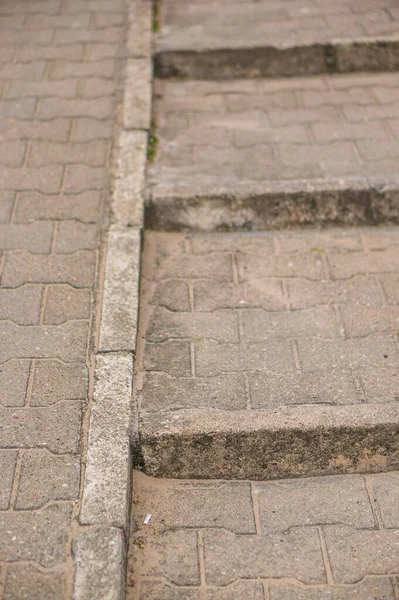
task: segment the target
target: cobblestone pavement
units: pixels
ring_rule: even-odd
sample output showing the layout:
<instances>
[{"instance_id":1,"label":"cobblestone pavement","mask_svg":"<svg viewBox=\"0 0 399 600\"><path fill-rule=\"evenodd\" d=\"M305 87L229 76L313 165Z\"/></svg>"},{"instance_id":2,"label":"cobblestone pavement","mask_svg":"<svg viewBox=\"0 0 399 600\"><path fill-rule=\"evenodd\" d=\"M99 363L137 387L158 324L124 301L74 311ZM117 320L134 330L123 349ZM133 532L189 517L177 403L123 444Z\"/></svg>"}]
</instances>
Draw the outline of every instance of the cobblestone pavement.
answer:
<instances>
[{"instance_id":1,"label":"cobblestone pavement","mask_svg":"<svg viewBox=\"0 0 399 600\"><path fill-rule=\"evenodd\" d=\"M265 482L245 482L165 480L151 479L139 473L135 473L132 532L129 559L127 596L129 600L311 600L394 600L399 597L398 568L399 514L396 498L399 491L399 473L376 475L351 475ZM146 514L152 515L149 525L143 524Z\"/></svg>"},{"instance_id":2,"label":"cobblestone pavement","mask_svg":"<svg viewBox=\"0 0 399 600\"><path fill-rule=\"evenodd\" d=\"M399 228L339 229L328 230L198 235L147 233L142 284L142 322L140 336L146 343L138 347L144 373L142 407L144 411L154 412L184 409L266 410L294 404L345 404L394 402L399 397L398 352L396 340L399 318L398 291L398 262Z\"/></svg>"},{"instance_id":3,"label":"cobblestone pavement","mask_svg":"<svg viewBox=\"0 0 399 600\"><path fill-rule=\"evenodd\" d=\"M237 80L222 82L187 81L182 82L157 80L155 91L155 117L160 145L152 171L152 178L159 188L171 181L193 181L229 183L248 181L382 177L386 179L397 175L397 158L399 154L399 91L397 74L357 74L322 77L265 80Z\"/></svg>"},{"instance_id":4,"label":"cobblestone pavement","mask_svg":"<svg viewBox=\"0 0 399 600\"><path fill-rule=\"evenodd\" d=\"M92 374L92 351L96 338L96 289L101 258L101 229L106 213L107 184L117 93L118 60L124 41L125 6L122 0L2 0L0 8L0 274L0 473L0 596L3 600L71 598L73 575L71 544L78 527L81 456L85 442L83 430Z\"/></svg>"}]
</instances>

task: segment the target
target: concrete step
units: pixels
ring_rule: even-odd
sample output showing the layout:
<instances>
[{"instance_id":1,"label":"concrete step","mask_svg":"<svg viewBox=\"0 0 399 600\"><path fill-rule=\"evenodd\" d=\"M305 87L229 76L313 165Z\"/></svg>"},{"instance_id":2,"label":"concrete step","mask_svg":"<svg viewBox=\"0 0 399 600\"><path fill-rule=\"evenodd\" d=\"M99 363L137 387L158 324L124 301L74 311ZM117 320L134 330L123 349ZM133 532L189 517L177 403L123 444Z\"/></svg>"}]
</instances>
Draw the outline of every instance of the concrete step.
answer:
<instances>
[{"instance_id":1,"label":"concrete step","mask_svg":"<svg viewBox=\"0 0 399 600\"><path fill-rule=\"evenodd\" d=\"M159 32L155 37L155 73L161 77L182 77L196 79L219 79L293 76L337 72L398 70L399 64L399 10L396 0L340 0L332 2L328 0L191 0L183 3L179 0L161 0L156 16L155 27Z\"/></svg>"},{"instance_id":2,"label":"concrete step","mask_svg":"<svg viewBox=\"0 0 399 600\"><path fill-rule=\"evenodd\" d=\"M208 230L235 228L261 229L313 223L374 224L384 222L399 223L398 165L399 151L399 82L396 74L357 74L272 80L198 81L156 81L154 113L155 134L158 144L149 177L151 189L147 210L147 227L167 230L185 228Z\"/></svg>"},{"instance_id":3,"label":"concrete step","mask_svg":"<svg viewBox=\"0 0 399 600\"><path fill-rule=\"evenodd\" d=\"M360 228L225 234L175 234L148 232L145 237L140 321L135 383L138 431L134 456L146 473L156 476L197 478L258 479L392 469L399 466L399 379L398 374L399 294L399 227L385 228Z\"/></svg>"}]
</instances>

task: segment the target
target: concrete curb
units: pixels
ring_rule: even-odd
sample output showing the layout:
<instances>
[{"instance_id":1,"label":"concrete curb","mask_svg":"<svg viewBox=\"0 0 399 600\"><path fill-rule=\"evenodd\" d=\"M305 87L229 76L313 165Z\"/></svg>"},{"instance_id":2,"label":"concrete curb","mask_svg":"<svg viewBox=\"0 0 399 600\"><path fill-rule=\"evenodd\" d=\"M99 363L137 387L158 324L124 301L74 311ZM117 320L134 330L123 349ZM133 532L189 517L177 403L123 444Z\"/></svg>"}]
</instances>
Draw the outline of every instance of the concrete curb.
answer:
<instances>
[{"instance_id":1,"label":"concrete curb","mask_svg":"<svg viewBox=\"0 0 399 600\"><path fill-rule=\"evenodd\" d=\"M108 235L106 254L106 268L98 353L96 357L94 390L89 425L86 468L84 477L80 523L88 528L76 535L73 545L75 565L74 600L122 600L125 596L126 547L128 538L131 480L131 458L130 439L132 416L132 392L134 357L136 346L140 268L141 235L143 224L147 144L151 115L151 55L152 3L148 0L126 0L129 22L127 37L124 93L120 127L115 146L113 182L111 199L112 223Z\"/></svg>"},{"instance_id":2,"label":"concrete curb","mask_svg":"<svg viewBox=\"0 0 399 600\"><path fill-rule=\"evenodd\" d=\"M229 230L261 230L285 228L302 225L371 225L383 223L399 224L399 182L397 177L387 177L383 180L355 178L351 179L290 181L240 182L236 184L215 184L211 182L199 185L193 182L189 185L183 183L176 185L163 184L154 186L146 208L146 228L165 231L187 230L206 231Z\"/></svg>"},{"instance_id":3,"label":"concrete curb","mask_svg":"<svg viewBox=\"0 0 399 600\"><path fill-rule=\"evenodd\" d=\"M124 589L125 585L124 576L125 554L125 542L123 530L109 527L98 527L79 533L74 540L73 553L76 564L76 571L74 597L80 600L91 600L95 599L110 600L119 600L124 597Z\"/></svg>"}]
</instances>

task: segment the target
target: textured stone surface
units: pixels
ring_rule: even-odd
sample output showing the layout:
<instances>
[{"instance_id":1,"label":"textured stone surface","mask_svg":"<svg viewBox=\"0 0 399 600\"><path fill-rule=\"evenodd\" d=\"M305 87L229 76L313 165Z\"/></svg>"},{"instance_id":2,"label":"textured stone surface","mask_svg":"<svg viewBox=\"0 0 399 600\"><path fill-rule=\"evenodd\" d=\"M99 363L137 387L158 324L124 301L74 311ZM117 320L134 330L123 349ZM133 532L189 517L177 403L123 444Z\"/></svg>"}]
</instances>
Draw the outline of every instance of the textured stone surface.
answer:
<instances>
[{"instance_id":1,"label":"textured stone surface","mask_svg":"<svg viewBox=\"0 0 399 600\"><path fill-rule=\"evenodd\" d=\"M295 475L296 469L307 474L348 470L382 469L396 466L397 448L388 437L380 448L384 427L397 428L398 379L394 372L398 354L395 338L399 324L396 305L389 304L378 278L396 270L397 228L380 228L377 237L371 228L310 230L303 232L282 232L202 235L146 233L143 263L142 304L137 362L138 372L136 382L144 463L148 473L178 476L181 468L186 476L274 477L285 472ZM299 427L306 429L306 445Z\"/></svg>"},{"instance_id":2,"label":"textured stone surface","mask_svg":"<svg viewBox=\"0 0 399 600\"><path fill-rule=\"evenodd\" d=\"M36 597L42 600L57 600L63 598L65 593L65 582L63 576L56 572L44 572L33 565L13 563L7 567L7 573L4 586L3 595L4 600L29 600Z\"/></svg>"},{"instance_id":3,"label":"textured stone surface","mask_svg":"<svg viewBox=\"0 0 399 600\"><path fill-rule=\"evenodd\" d=\"M5 0L0 3L0 317L1 324L0 341L0 599L5 600L68 600L73 596L74 564L72 554L72 538L80 532L81 464L87 441L82 419L89 415L91 391L89 387L96 341L95 328L100 298L102 250L100 246L108 222L111 154L117 105L120 99L119 61L124 43L127 8L122 0L90 0L83 4L74 0Z\"/></svg>"},{"instance_id":4,"label":"textured stone surface","mask_svg":"<svg viewBox=\"0 0 399 600\"><path fill-rule=\"evenodd\" d=\"M130 469L130 455L129 434L131 426L131 405L133 370L133 355L112 353L98 356L96 360L95 385L93 395L93 404L90 418L87 459L80 522L89 525L99 525L105 523L126 530L127 526L130 485L129 475Z\"/></svg>"},{"instance_id":5,"label":"textured stone surface","mask_svg":"<svg viewBox=\"0 0 399 600\"><path fill-rule=\"evenodd\" d=\"M75 538L73 550L76 563L76 572L73 596L74 600L90 600L100 595L110 600L118 600L122 597L123 591L124 535L122 530L109 527L97 527L80 532Z\"/></svg>"},{"instance_id":6,"label":"textured stone surface","mask_svg":"<svg viewBox=\"0 0 399 600\"><path fill-rule=\"evenodd\" d=\"M72 507L67 504L53 504L38 512L21 511L15 512L0 512L0 531L3 542L0 551L0 560L4 562L33 561L45 567L52 567L63 563L66 558L66 544L71 523Z\"/></svg>"},{"instance_id":7,"label":"textured stone surface","mask_svg":"<svg viewBox=\"0 0 399 600\"><path fill-rule=\"evenodd\" d=\"M282 5L271 0L262 0L258 2L228 2L221 11L219 2L215 0L204 2L192 1L184 8L175 0L168 0L162 4L160 32L157 37L157 72L163 76L179 76L197 78L219 78L272 76L360 70L393 70L397 64L397 25L398 13L392 0L373 0L359 4L356 0L344 0L330 4L328 0L316 1L295 0Z\"/></svg>"},{"instance_id":8,"label":"textured stone surface","mask_svg":"<svg viewBox=\"0 0 399 600\"><path fill-rule=\"evenodd\" d=\"M153 527L160 531L170 529L203 527L210 528L215 527L228 529L238 533L255 533L255 523L252 508L251 484L240 482L200 481L190 483L176 480L159 480L148 477L141 473L135 472L133 485L134 489L138 488L140 501L134 505L134 510L132 514L132 532L140 528L145 516L149 513L154 515ZM212 511L208 510L211 505Z\"/></svg>"},{"instance_id":9,"label":"textured stone surface","mask_svg":"<svg viewBox=\"0 0 399 600\"><path fill-rule=\"evenodd\" d=\"M140 230L134 229L126 229L122 230L115 226L110 229L108 240L108 248L102 314L102 321L99 346L101 351L135 351L137 331L140 263L141 235Z\"/></svg>"},{"instance_id":10,"label":"textured stone surface","mask_svg":"<svg viewBox=\"0 0 399 600\"><path fill-rule=\"evenodd\" d=\"M348 475L308 479L281 480L271 483L152 479L136 472L134 476L133 516L129 547L127 594L129 600L148 600L153 597L169 600L189 599L224 600L247 598L257 600L270 597L274 600L346 600L350 598L392 600L396 599L395 543L398 529L384 529L379 517L381 504L374 494L379 485L385 486L385 499L394 506L397 490L394 486L387 487L387 475L362 476ZM149 525L143 522L147 513L152 516ZM397 471L388 476L397 479Z\"/></svg>"},{"instance_id":11,"label":"textured stone surface","mask_svg":"<svg viewBox=\"0 0 399 600\"><path fill-rule=\"evenodd\" d=\"M15 505L17 509L35 509L40 508L49 501L58 500L71 500L75 499L79 491L80 469L80 461L78 456L74 455L55 456L44 450L28 450L23 453L17 498Z\"/></svg>"},{"instance_id":12,"label":"textured stone surface","mask_svg":"<svg viewBox=\"0 0 399 600\"><path fill-rule=\"evenodd\" d=\"M388 131L389 124L397 120L396 105L398 90L395 73L388 80L386 75L352 75L329 78L276 80L244 80L228 82L191 82L157 81L155 108L157 134L160 139L153 171L155 181L167 184L186 178L207 183L217 177L219 185L225 180L258 181L299 179L304 180L337 178L345 176L358 177L395 175L395 158L399 151L398 139ZM375 90L382 90L381 101L375 101L373 94ZM362 98L360 107L354 91Z\"/></svg>"},{"instance_id":13,"label":"textured stone surface","mask_svg":"<svg viewBox=\"0 0 399 600\"><path fill-rule=\"evenodd\" d=\"M158 142L150 174L152 194L148 204L147 222L151 228L175 230L181 228L209 231L221 229L270 229L317 222L321 223L372 224L383 221L398 222L396 160L399 150L396 125L398 91L395 73L338 75L331 77L218 81L156 81L154 111Z\"/></svg>"}]
</instances>

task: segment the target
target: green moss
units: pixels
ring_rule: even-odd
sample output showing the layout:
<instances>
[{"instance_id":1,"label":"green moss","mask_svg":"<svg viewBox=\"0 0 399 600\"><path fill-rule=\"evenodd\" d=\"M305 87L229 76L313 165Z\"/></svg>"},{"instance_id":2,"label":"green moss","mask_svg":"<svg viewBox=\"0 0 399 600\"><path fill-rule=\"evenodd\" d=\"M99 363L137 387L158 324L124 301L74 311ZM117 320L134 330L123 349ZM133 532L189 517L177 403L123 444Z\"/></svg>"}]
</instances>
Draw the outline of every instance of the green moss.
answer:
<instances>
[{"instance_id":1,"label":"green moss","mask_svg":"<svg viewBox=\"0 0 399 600\"><path fill-rule=\"evenodd\" d=\"M152 29L154 33L158 33L160 30L160 12L159 1L156 1L154 5L153 15L152 28Z\"/></svg>"},{"instance_id":2,"label":"green moss","mask_svg":"<svg viewBox=\"0 0 399 600\"><path fill-rule=\"evenodd\" d=\"M159 141L158 137L155 135L155 131L156 127L154 122L152 122L151 127L151 129L149 135L148 145L147 156L149 162L152 163L155 159L156 154Z\"/></svg>"}]
</instances>

